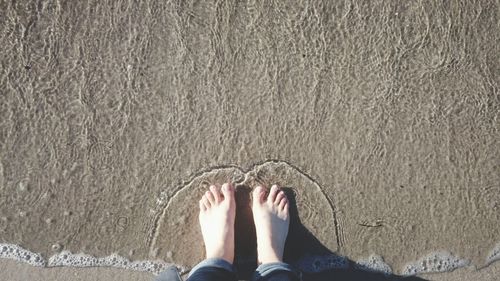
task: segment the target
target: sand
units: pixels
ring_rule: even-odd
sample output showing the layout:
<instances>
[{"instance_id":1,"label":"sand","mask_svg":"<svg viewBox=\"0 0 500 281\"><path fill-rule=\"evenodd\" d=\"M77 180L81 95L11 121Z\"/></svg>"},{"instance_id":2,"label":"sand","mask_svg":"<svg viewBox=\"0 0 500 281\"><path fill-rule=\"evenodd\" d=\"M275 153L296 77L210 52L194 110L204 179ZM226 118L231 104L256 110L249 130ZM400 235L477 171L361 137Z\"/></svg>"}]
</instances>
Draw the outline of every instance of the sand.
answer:
<instances>
[{"instance_id":1,"label":"sand","mask_svg":"<svg viewBox=\"0 0 500 281\"><path fill-rule=\"evenodd\" d=\"M5 259L0 261L0 272L2 272L2 280L16 281L35 280L43 281L64 280L70 279L76 281L120 281L125 280L148 281L153 280L155 276L150 273L113 269L115 268L93 268L77 269L64 267L48 268L50 269L34 267L15 262L10 260ZM492 280L498 280L498 273L500 270L500 263L496 263L489 267L479 270L471 268L462 268L445 274L441 273L427 274L423 275L424 280L443 281ZM346 281L357 280L352 279Z\"/></svg>"},{"instance_id":2,"label":"sand","mask_svg":"<svg viewBox=\"0 0 500 281\"><path fill-rule=\"evenodd\" d=\"M397 275L414 270L406 266L439 253L439 258L480 269L498 257L491 252L500 244L500 81L498 1L448 1L443 3L415 1L261 1L70 1L0 1L0 243L15 244L47 258L64 250L102 257L115 253L132 260L161 260L189 268L202 258L196 214L199 194L206 184L238 181L241 221L248 219L247 193L257 183L270 184L276 182L286 186L296 200L297 237L308 234L312 254L325 253L343 256L355 262L377 254ZM253 260L252 238L238 235L242 242L237 254L241 261ZM306 246L292 250L289 257L297 260L309 250ZM251 224L240 223L239 233L250 233ZM450 269L430 266L435 272Z\"/></svg>"}]
</instances>

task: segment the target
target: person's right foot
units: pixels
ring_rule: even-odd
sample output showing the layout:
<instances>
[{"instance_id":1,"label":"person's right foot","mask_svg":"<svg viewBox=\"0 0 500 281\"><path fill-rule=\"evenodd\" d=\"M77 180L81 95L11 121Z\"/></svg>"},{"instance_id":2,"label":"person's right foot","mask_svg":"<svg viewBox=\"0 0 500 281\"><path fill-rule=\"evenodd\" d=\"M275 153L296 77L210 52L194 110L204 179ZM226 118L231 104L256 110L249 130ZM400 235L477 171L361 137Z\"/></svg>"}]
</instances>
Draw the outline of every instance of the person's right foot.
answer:
<instances>
[{"instance_id":1,"label":"person's right foot","mask_svg":"<svg viewBox=\"0 0 500 281\"><path fill-rule=\"evenodd\" d=\"M257 186L252 193L252 209L256 232L257 244L258 264L264 264L274 262L282 262L285 243L289 227L289 204L285 193L279 189L276 185L272 185L269 194L266 198L267 191L261 186Z\"/></svg>"},{"instance_id":2,"label":"person's right foot","mask_svg":"<svg viewBox=\"0 0 500 281\"><path fill-rule=\"evenodd\" d=\"M203 238L205 245L207 258L220 258L232 263L234 258L234 226L236 206L235 205L235 190L231 183L225 183L221 190L214 185L210 186L210 190L205 193L199 203L200 210L199 219Z\"/></svg>"}]
</instances>

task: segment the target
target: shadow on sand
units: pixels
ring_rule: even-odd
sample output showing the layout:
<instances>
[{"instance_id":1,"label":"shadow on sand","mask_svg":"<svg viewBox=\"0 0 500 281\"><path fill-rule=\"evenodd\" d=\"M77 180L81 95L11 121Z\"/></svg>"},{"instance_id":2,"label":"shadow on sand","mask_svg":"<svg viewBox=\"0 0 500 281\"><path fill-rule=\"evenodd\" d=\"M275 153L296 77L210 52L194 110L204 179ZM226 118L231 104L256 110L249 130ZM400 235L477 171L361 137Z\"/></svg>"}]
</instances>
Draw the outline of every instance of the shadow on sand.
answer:
<instances>
[{"instance_id":1,"label":"shadow on sand","mask_svg":"<svg viewBox=\"0 0 500 281\"><path fill-rule=\"evenodd\" d=\"M307 281L311 280L318 281L343 280L347 281L356 280L369 280L373 281L384 280L391 280L424 281L425 279L413 276L408 277L395 275L390 275L356 267L354 262L343 257L338 256L327 248L301 223L293 190L289 188L283 188L287 195L290 201L290 227L285 248L284 258L285 262L292 264L296 264L299 259L308 256L316 256L329 257L329 260L340 262L342 266L327 266L328 269L320 272L308 273L303 270L303 280ZM235 230L236 230L236 254L235 263L238 273L240 279L248 280L256 267L256 246L255 229L249 202L251 189L241 188L236 196L237 206L248 206L237 210ZM312 267L322 268L321 264L316 266L313 261Z\"/></svg>"}]
</instances>

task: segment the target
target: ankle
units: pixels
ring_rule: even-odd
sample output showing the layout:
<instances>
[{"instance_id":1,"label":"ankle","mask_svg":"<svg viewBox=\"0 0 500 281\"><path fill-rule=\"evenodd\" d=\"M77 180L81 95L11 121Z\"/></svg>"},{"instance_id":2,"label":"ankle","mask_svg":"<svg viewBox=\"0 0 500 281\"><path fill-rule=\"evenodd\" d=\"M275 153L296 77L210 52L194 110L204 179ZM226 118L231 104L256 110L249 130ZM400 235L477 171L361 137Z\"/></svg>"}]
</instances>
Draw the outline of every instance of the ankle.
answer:
<instances>
[{"instance_id":1,"label":"ankle","mask_svg":"<svg viewBox=\"0 0 500 281\"><path fill-rule=\"evenodd\" d=\"M283 262L283 253L278 252L274 249L271 247L265 246L267 247L258 247L258 263L261 264L274 263L279 262Z\"/></svg>"},{"instance_id":2,"label":"ankle","mask_svg":"<svg viewBox=\"0 0 500 281\"><path fill-rule=\"evenodd\" d=\"M232 264L234 260L234 255L232 255L229 253L219 252L217 253L213 252L215 253L207 253L206 258L207 259L212 259L216 258L218 259L222 259Z\"/></svg>"},{"instance_id":3,"label":"ankle","mask_svg":"<svg viewBox=\"0 0 500 281\"><path fill-rule=\"evenodd\" d=\"M225 241L220 241L220 243L216 245L212 245L210 248L206 246L206 259L209 259L214 258L226 260L228 262L232 264L234 260L234 247L231 247L225 244Z\"/></svg>"},{"instance_id":4,"label":"ankle","mask_svg":"<svg viewBox=\"0 0 500 281\"><path fill-rule=\"evenodd\" d=\"M283 259L280 259L278 256L274 255L266 255L266 256L258 258L258 263L259 265L273 263L283 262Z\"/></svg>"}]
</instances>

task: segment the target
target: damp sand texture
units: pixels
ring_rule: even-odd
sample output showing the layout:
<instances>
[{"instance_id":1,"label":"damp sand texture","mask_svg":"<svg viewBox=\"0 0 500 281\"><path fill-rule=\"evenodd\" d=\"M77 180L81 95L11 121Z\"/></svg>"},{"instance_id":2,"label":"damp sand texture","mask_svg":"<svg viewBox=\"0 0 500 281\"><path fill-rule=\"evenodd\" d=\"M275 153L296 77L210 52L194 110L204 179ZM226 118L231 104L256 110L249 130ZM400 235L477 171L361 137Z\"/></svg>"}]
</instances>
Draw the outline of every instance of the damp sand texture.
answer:
<instances>
[{"instance_id":1,"label":"damp sand texture","mask_svg":"<svg viewBox=\"0 0 500 281\"><path fill-rule=\"evenodd\" d=\"M168 244L180 235L165 225L196 225L198 183L221 183L229 179L244 180L245 175L264 165L283 165L271 180L289 185L303 195L296 206L300 215L317 209L321 217L329 218L324 228L307 215L302 220L328 249L355 261L377 254L397 273L405 272L408 263L419 261L440 250L480 268L496 258L489 258L500 240L500 122L499 1L163 1L0 1L0 243L15 244L47 258L64 250L102 257L115 253L132 260L160 260L191 266L200 260L197 255L188 255L201 242L196 231L183 233L184 248ZM177 214L168 206L182 206L182 214Z\"/></svg>"}]
</instances>

